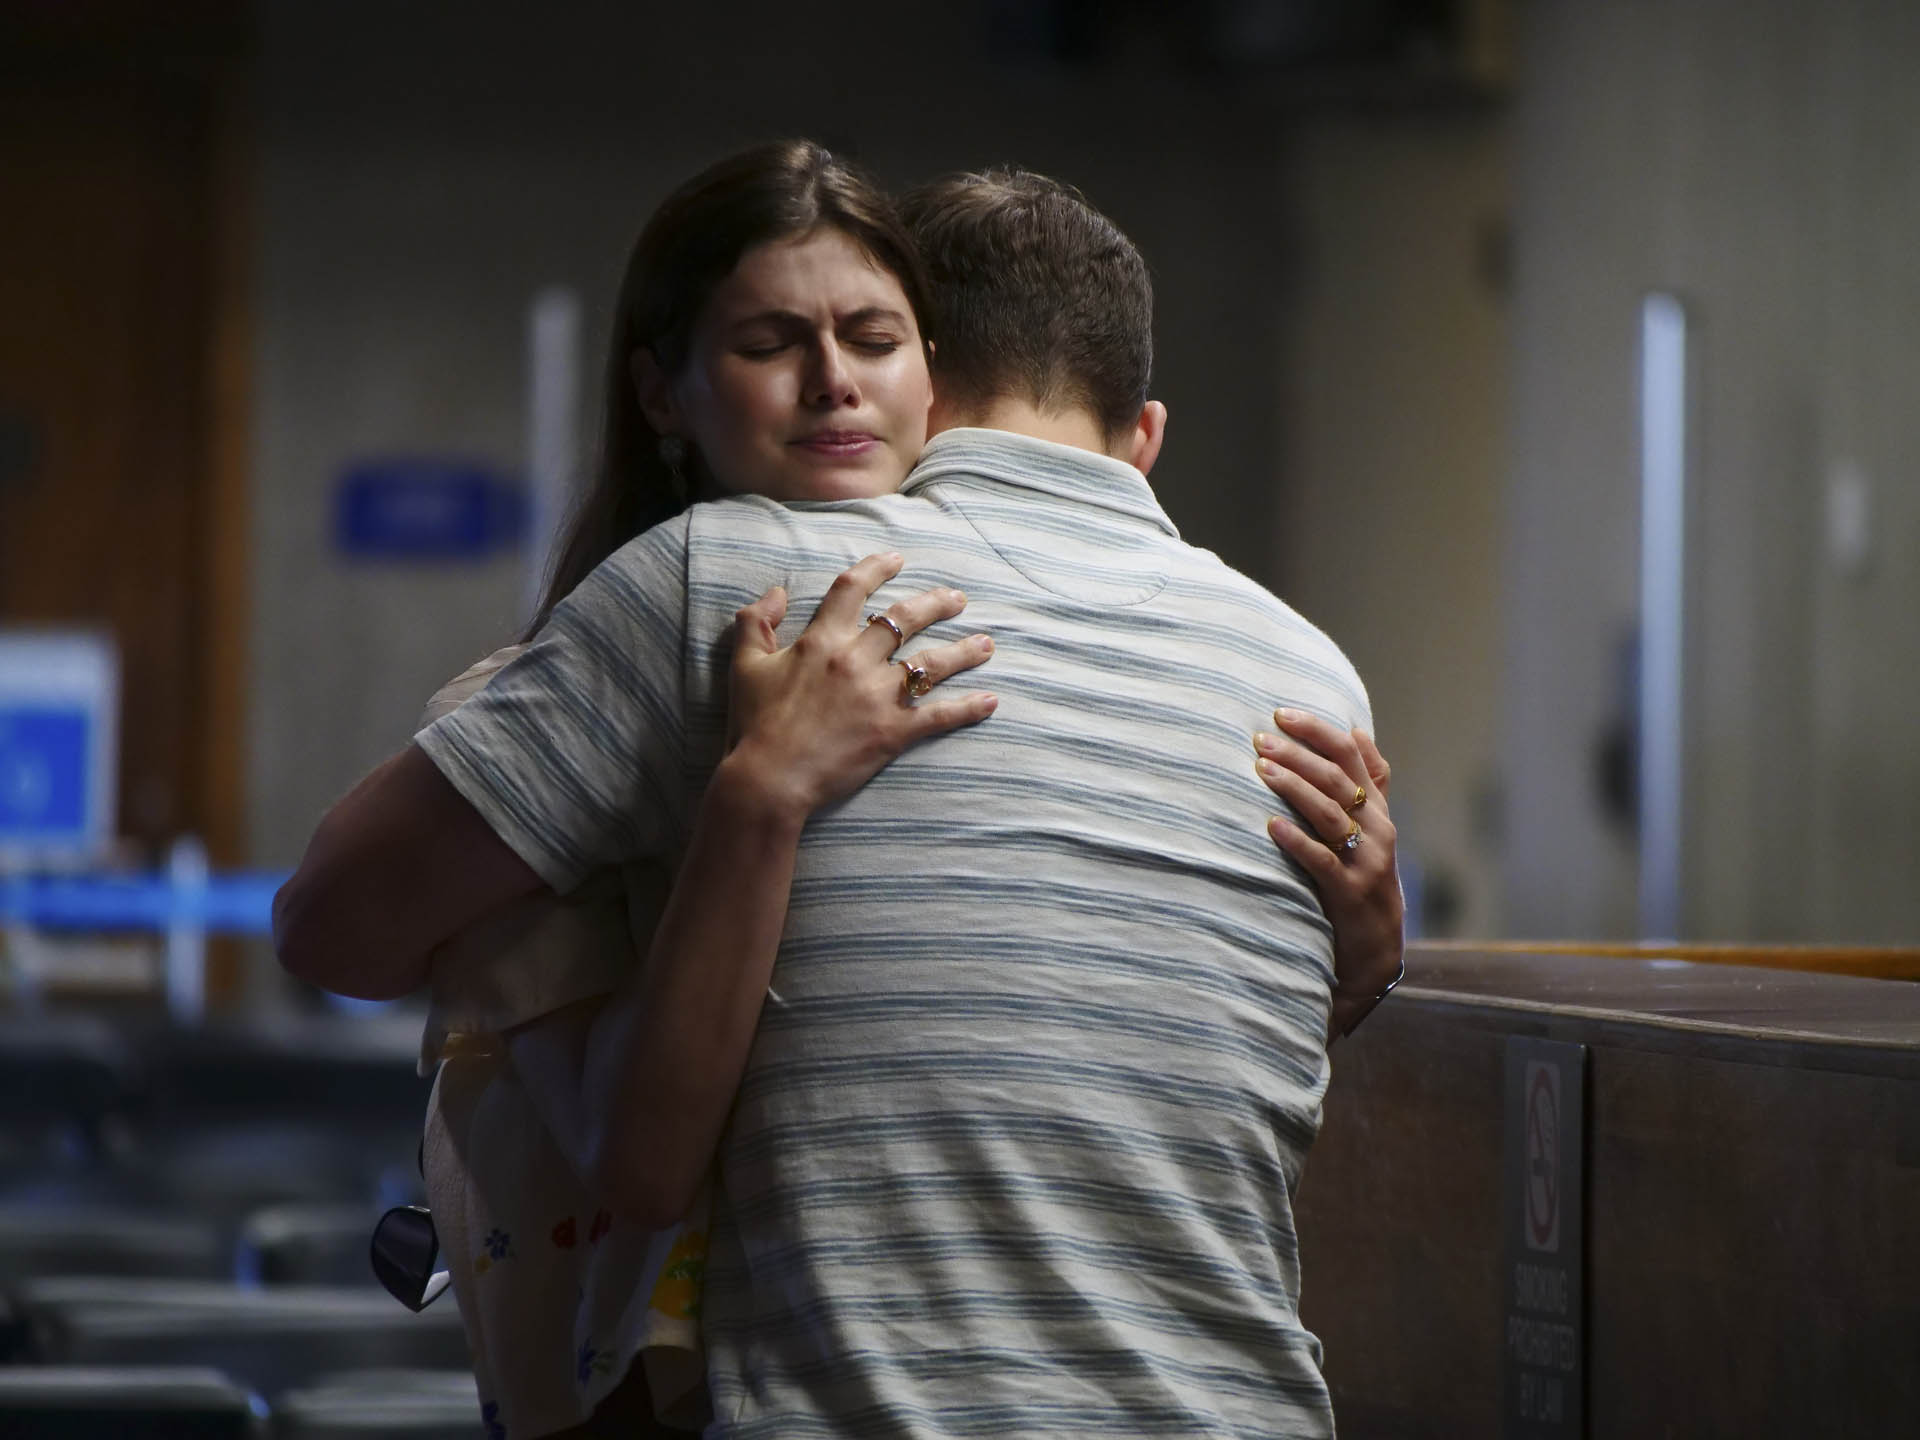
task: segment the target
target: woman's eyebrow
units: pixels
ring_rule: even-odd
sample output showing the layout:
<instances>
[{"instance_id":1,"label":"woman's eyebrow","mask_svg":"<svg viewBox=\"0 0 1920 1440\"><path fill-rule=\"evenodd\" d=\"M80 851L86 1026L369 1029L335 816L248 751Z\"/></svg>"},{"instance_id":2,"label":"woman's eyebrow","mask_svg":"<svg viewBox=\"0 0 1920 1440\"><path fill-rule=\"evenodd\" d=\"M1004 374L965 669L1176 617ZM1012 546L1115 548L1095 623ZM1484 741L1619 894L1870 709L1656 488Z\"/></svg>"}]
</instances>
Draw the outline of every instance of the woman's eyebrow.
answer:
<instances>
[{"instance_id":1,"label":"woman's eyebrow","mask_svg":"<svg viewBox=\"0 0 1920 1440\"><path fill-rule=\"evenodd\" d=\"M907 318L902 312L889 306L873 305L856 310L839 319L839 323L847 325L856 325L874 321L891 322L897 324L904 324Z\"/></svg>"},{"instance_id":2,"label":"woman's eyebrow","mask_svg":"<svg viewBox=\"0 0 1920 1440\"><path fill-rule=\"evenodd\" d=\"M760 325L768 325L782 329L811 329L814 323L811 318L786 309L771 308L738 317L731 322L729 328L736 329ZM904 313L892 307L881 305L863 307L836 317L836 326L855 326L877 321L904 325L906 318Z\"/></svg>"},{"instance_id":3,"label":"woman's eyebrow","mask_svg":"<svg viewBox=\"0 0 1920 1440\"><path fill-rule=\"evenodd\" d=\"M785 326L798 324L807 325L811 323L807 318L796 312L775 307L744 314L737 317L730 322L733 326L744 326L756 324L769 324Z\"/></svg>"}]
</instances>

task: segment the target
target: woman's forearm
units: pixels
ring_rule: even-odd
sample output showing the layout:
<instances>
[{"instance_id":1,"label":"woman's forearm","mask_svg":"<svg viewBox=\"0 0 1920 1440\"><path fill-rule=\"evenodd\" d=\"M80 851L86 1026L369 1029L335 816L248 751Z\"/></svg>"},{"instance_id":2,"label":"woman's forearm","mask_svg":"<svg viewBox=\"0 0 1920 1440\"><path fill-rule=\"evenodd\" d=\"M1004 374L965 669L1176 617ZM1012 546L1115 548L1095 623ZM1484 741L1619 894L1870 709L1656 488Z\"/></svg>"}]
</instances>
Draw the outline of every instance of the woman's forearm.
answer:
<instances>
[{"instance_id":1,"label":"woman's forearm","mask_svg":"<svg viewBox=\"0 0 1920 1440\"><path fill-rule=\"evenodd\" d=\"M659 1227L681 1218L709 1167L744 1069L783 930L798 844L809 808L796 796L782 793L784 778L745 744L723 760L705 794L668 905L633 982L607 1004L591 1027L582 1081L593 1181L617 1207L644 1223Z\"/></svg>"},{"instance_id":2,"label":"woman's forearm","mask_svg":"<svg viewBox=\"0 0 1920 1440\"><path fill-rule=\"evenodd\" d=\"M659 1226L681 1219L710 1165L747 1060L783 929L801 832L814 809L854 792L910 744L985 720L998 702L982 691L961 699L922 698L929 686L986 661L993 648L985 635L921 649L910 667L889 658L902 640L964 609L965 596L951 589L927 590L863 619L866 600L905 563L898 554L868 556L835 579L800 639L782 649L775 634L788 606L784 589L774 588L737 615L729 687L729 731L739 738L709 782L666 910L636 980L612 1001L593 1026L583 1073L594 1181L610 1201L636 1218Z\"/></svg>"}]
</instances>

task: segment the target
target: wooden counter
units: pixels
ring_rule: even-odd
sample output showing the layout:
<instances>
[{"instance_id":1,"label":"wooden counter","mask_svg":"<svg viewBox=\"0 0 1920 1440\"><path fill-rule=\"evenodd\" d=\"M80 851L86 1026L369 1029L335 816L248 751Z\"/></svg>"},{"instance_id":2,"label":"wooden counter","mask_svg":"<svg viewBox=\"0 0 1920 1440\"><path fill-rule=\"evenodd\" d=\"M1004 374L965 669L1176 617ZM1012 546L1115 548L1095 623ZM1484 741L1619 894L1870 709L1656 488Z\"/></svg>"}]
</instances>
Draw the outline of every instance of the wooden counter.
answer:
<instances>
[{"instance_id":1,"label":"wooden counter","mask_svg":"<svg viewBox=\"0 0 1920 1440\"><path fill-rule=\"evenodd\" d=\"M1920 1434L1920 984L1634 955L1498 952L1453 946L1412 949L1406 982L1354 1037L1337 1045L1324 1125L1298 1199L1306 1322L1322 1339L1342 1437L1500 1436L1505 1264L1501 1231L1504 1055L1509 1035L1587 1045L1585 1191L1587 1433L1593 1437Z\"/></svg>"}]
</instances>

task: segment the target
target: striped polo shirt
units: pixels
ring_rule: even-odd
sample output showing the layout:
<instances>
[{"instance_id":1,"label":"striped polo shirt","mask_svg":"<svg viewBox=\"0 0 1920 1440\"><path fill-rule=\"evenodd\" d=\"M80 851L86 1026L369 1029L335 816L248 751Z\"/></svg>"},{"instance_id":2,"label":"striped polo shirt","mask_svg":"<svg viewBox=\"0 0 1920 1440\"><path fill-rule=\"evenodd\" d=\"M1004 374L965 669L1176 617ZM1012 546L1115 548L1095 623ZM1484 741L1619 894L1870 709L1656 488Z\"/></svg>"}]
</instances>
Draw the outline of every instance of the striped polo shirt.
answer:
<instances>
[{"instance_id":1,"label":"striped polo shirt","mask_svg":"<svg viewBox=\"0 0 1920 1440\"><path fill-rule=\"evenodd\" d=\"M641 857L675 861L723 743L731 616L777 582L793 597L781 640L796 636L834 576L865 554L897 549L908 563L875 605L942 583L965 590L969 606L906 649L985 630L996 640L991 663L949 685L991 687L1002 703L984 724L919 745L805 828L784 941L723 1146L704 1317L717 1436L1322 1436L1333 1432L1317 1342L1301 1325L1292 1197L1322 1113L1332 934L1312 886L1263 831L1275 801L1253 773L1250 737L1284 704L1348 725L1370 723L1363 685L1338 648L1286 605L1209 553L1182 543L1139 471L1104 456L1003 432L969 429L937 435L898 496L783 505L747 496L701 506L629 543L585 581L523 657L419 743L527 863L563 892L596 867Z\"/></svg>"}]
</instances>

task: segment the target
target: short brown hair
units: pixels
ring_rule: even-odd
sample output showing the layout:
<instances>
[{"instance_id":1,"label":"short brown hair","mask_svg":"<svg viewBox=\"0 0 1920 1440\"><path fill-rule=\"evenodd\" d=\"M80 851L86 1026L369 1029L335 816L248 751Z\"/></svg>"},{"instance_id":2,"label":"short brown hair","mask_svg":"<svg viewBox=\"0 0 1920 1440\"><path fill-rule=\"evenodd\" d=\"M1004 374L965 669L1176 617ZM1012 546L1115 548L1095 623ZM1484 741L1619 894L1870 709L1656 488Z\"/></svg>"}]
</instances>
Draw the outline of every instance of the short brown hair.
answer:
<instances>
[{"instance_id":1,"label":"short brown hair","mask_svg":"<svg viewBox=\"0 0 1920 1440\"><path fill-rule=\"evenodd\" d=\"M1049 413L1082 408L1096 416L1110 439L1134 424L1147 398L1152 366L1152 290L1146 264L1129 239L1074 188L1033 172L1007 168L944 177L911 191L902 204L932 285L936 341L934 368L938 384L963 403L1017 395Z\"/></svg>"},{"instance_id":2,"label":"short brown hair","mask_svg":"<svg viewBox=\"0 0 1920 1440\"><path fill-rule=\"evenodd\" d=\"M615 313L604 379L603 431L597 474L560 536L543 596L526 634L538 632L555 605L606 557L647 528L684 510L692 499L659 456L659 439L641 412L632 379L633 352L646 348L669 376L680 373L688 360L690 334L710 296L750 248L772 241L803 238L822 229L839 230L898 281L925 338L933 316L919 255L888 194L864 172L810 140L794 139L759 145L721 160L687 180L663 201L639 234L628 256ZM701 461L693 454L686 463L697 475Z\"/></svg>"}]
</instances>

